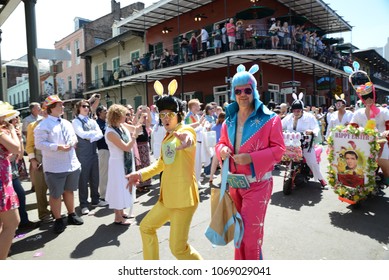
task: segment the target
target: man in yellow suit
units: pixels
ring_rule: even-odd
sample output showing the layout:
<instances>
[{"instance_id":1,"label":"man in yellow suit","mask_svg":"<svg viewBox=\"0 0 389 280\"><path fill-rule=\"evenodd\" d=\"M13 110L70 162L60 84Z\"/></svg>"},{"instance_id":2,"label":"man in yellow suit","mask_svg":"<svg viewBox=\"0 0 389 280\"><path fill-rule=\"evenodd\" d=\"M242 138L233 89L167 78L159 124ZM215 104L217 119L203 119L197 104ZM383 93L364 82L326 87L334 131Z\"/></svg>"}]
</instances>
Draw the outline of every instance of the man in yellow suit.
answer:
<instances>
[{"instance_id":1,"label":"man in yellow suit","mask_svg":"<svg viewBox=\"0 0 389 280\"><path fill-rule=\"evenodd\" d=\"M196 135L194 129L189 126L182 124L184 114L182 101L173 96L177 88L177 83L174 79L169 85L169 95L163 95L163 86L157 81L154 87L157 93L161 96L156 102L159 114L159 118L167 133L162 143L161 154L158 160L151 165L128 175L129 185L130 186L150 178L162 172L159 200L141 222L140 227L143 245L143 255L146 260L152 259L153 260L159 259L159 244L156 230L163 226L166 222L170 221L170 234L169 243L171 252L177 259L184 260L198 260L202 259L199 253L192 247L188 243L189 228L194 214L197 208L199 201L198 187L195 175Z\"/></svg>"}]
</instances>

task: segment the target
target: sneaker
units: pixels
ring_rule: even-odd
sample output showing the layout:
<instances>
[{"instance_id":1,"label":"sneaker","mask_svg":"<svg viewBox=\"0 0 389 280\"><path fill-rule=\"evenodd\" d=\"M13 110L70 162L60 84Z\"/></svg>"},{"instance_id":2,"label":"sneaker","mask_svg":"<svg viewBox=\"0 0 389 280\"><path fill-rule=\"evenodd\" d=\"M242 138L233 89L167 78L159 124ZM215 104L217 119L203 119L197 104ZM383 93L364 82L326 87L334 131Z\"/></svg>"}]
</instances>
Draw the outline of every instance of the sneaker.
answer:
<instances>
[{"instance_id":1,"label":"sneaker","mask_svg":"<svg viewBox=\"0 0 389 280\"><path fill-rule=\"evenodd\" d=\"M28 221L28 222L23 224L19 224L18 229L19 230L32 230L38 228L40 224L39 222L34 222Z\"/></svg>"},{"instance_id":2,"label":"sneaker","mask_svg":"<svg viewBox=\"0 0 389 280\"><path fill-rule=\"evenodd\" d=\"M60 219L56 219L54 223L53 229L54 233L60 234L61 233L65 230L66 227L61 217Z\"/></svg>"},{"instance_id":3,"label":"sneaker","mask_svg":"<svg viewBox=\"0 0 389 280\"><path fill-rule=\"evenodd\" d=\"M92 206L95 207L103 207L108 206L108 202L104 201L105 200L101 200L96 204L92 203Z\"/></svg>"},{"instance_id":4,"label":"sneaker","mask_svg":"<svg viewBox=\"0 0 389 280\"><path fill-rule=\"evenodd\" d=\"M68 224L77 225L82 225L84 223L82 219L83 218L80 218L76 213L72 213L68 215Z\"/></svg>"},{"instance_id":5,"label":"sneaker","mask_svg":"<svg viewBox=\"0 0 389 280\"><path fill-rule=\"evenodd\" d=\"M86 215L90 212L88 208L87 207L83 207L81 210L82 215Z\"/></svg>"}]
</instances>

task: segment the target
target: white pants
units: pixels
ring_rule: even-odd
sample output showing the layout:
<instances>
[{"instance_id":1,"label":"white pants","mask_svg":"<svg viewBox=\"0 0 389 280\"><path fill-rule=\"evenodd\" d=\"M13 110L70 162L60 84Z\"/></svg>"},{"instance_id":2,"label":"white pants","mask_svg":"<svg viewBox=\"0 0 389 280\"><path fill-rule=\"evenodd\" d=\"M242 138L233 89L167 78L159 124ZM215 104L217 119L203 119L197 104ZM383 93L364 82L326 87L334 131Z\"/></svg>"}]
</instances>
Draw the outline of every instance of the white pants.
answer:
<instances>
[{"instance_id":1,"label":"white pants","mask_svg":"<svg viewBox=\"0 0 389 280\"><path fill-rule=\"evenodd\" d=\"M312 147L310 152L308 152L308 148L303 149L303 155L305 159L307 164L311 170L315 179L320 180L324 179L324 178L320 170L320 166L318 162L317 163L316 155L314 147Z\"/></svg>"},{"instance_id":2,"label":"white pants","mask_svg":"<svg viewBox=\"0 0 389 280\"><path fill-rule=\"evenodd\" d=\"M382 153L380 158L383 159L384 159L388 160L389 158L389 148L387 143L385 143L383 149Z\"/></svg>"},{"instance_id":3,"label":"white pants","mask_svg":"<svg viewBox=\"0 0 389 280\"><path fill-rule=\"evenodd\" d=\"M195 170L196 180L199 182L202 171L202 143L197 142L196 145L196 151L195 166Z\"/></svg>"},{"instance_id":4,"label":"white pants","mask_svg":"<svg viewBox=\"0 0 389 280\"><path fill-rule=\"evenodd\" d=\"M104 149L100 149L99 151L98 149L99 170L99 189L100 197L101 199L105 199L107 185L108 175L108 170L109 154L109 150Z\"/></svg>"}]
</instances>

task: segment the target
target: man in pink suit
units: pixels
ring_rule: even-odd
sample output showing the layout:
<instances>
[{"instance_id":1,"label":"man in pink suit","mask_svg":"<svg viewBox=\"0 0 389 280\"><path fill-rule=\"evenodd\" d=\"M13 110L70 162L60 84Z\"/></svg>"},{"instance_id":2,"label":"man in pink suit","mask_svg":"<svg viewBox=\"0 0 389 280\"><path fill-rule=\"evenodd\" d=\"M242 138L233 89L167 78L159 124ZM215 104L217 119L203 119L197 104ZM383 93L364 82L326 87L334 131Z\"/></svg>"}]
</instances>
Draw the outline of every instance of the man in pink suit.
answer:
<instances>
[{"instance_id":1,"label":"man in pink suit","mask_svg":"<svg viewBox=\"0 0 389 280\"><path fill-rule=\"evenodd\" d=\"M216 146L216 152L219 160L229 160L231 182L229 190L237 208L243 219L244 227L244 235L240 248L235 248L235 259L241 260L245 259L254 260L262 259L262 246L264 231L264 221L267 208L272 192L273 185L272 172L274 165L280 161L285 150L281 122L280 118L260 101L257 89L257 82L253 75L259 69L258 65L253 65L248 72L243 65L239 65L237 71L232 80L232 87L231 100L236 101L226 107L226 119L222 126L220 141ZM236 176L240 174L245 176ZM235 186L232 182L236 182Z\"/></svg>"}]
</instances>

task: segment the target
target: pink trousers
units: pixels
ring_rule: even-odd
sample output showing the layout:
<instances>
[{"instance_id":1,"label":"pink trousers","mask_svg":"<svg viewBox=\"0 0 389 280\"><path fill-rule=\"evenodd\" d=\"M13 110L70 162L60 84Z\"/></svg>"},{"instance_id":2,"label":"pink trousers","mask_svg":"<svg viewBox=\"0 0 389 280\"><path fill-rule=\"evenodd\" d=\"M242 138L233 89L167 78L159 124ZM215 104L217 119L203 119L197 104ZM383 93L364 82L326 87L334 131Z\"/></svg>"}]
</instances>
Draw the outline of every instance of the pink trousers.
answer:
<instances>
[{"instance_id":1,"label":"pink trousers","mask_svg":"<svg viewBox=\"0 0 389 280\"><path fill-rule=\"evenodd\" d=\"M271 197L273 185L273 180L269 179L262 182L250 184L250 188L246 190L229 188L230 194L235 203L238 211L242 215L244 226L244 236L240 248L235 250L235 260L259 260L263 259L262 254L262 247L264 232L264 223L267 207Z\"/></svg>"}]
</instances>

